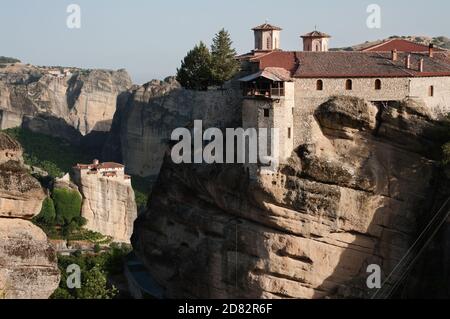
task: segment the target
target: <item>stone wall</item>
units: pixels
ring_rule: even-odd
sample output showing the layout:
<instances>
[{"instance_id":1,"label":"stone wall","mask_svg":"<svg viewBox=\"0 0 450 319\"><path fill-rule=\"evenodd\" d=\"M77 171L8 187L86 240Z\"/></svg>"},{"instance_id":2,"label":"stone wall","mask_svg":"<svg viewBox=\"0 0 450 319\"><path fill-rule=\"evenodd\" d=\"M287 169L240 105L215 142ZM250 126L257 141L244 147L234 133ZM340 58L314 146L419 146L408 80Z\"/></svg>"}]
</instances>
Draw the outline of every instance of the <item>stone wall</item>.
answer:
<instances>
[{"instance_id":1,"label":"stone wall","mask_svg":"<svg viewBox=\"0 0 450 319\"><path fill-rule=\"evenodd\" d=\"M379 78L381 81L381 90L375 90L375 82L378 78L352 78L352 90L346 90L346 82L349 78L325 78L295 79L295 100L296 108L311 110L316 108L327 100L332 96L350 96L362 98L368 101L401 101L408 97L421 100L426 103L431 115L437 118L450 111L450 77L426 77L422 78ZM319 91L316 86L318 80L323 80L323 90ZM429 93L430 86L434 86L434 96L430 98Z\"/></svg>"}]
</instances>

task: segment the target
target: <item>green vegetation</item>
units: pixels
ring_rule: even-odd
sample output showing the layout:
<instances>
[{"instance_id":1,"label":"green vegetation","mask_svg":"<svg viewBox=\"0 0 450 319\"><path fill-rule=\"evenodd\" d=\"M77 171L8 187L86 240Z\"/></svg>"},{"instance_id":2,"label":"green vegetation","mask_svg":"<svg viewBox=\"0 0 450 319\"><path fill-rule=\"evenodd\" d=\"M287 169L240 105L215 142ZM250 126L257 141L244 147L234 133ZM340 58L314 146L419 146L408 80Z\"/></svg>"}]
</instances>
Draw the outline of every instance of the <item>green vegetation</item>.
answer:
<instances>
[{"instance_id":1,"label":"green vegetation","mask_svg":"<svg viewBox=\"0 0 450 319\"><path fill-rule=\"evenodd\" d=\"M123 268L124 258L131 252L131 248L126 245L111 244L110 248L105 252L88 255L83 255L80 253L76 253L71 256L58 256L58 263L62 276L59 287L52 296L52 299L112 299L118 296L119 292L113 285L109 284L109 279L113 276L123 274ZM67 271L68 266L73 264L78 265L81 270L81 289L69 289L67 286L67 280L68 276Z\"/></svg>"},{"instance_id":2,"label":"green vegetation","mask_svg":"<svg viewBox=\"0 0 450 319\"><path fill-rule=\"evenodd\" d=\"M199 44L195 46L193 50L189 51L187 55L184 59L181 64L181 68L177 70L177 79L184 88L192 90L199 90L206 91L211 83L212 76L211 71L211 55L208 49L204 43L200 42Z\"/></svg>"},{"instance_id":3,"label":"green vegetation","mask_svg":"<svg viewBox=\"0 0 450 319\"><path fill-rule=\"evenodd\" d=\"M15 58L0 56L0 64L10 64L17 63L21 62L21 61Z\"/></svg>"},{"instance_id":4,"label":"green vegetation","mask_svg":"<svg viewBox=\"0 0 450 319\"><path fill-rule=\"evenodd\" d=\"M61 225L69 225L74 222L81 227L82 222L80 219L82 200L82 198L78 192L74 190L64 189L54 189L52 195L55 206L56 214L56 221Z\"/></svg>"},{"instance_id":5,"label":"green vegetation","mask_svg":"<svg viewBox=\"0 0 450 319\"><path fill-rule=\"evenodd\" d=\"M222 29L215 37L210 51L202 41L189 52L181 63L181 68L177 70L177 79L184 88L192 90L207 90L210 85L222 85L233 77L239 70L239 64L235 59L236 53L232 46L232 42L228 32Z\"/></svg>"},{"instance_id":6,"label":"green vegetation","mask_svg":"<svg viewBox=\"0 0 450 319\"><path fill-rule=\"evenodd\" d=\"M84 162L91 162L94 157L93 155L87 152L83 152L77 147L75 147L62 139L48 136L19 128L5 130L5 132L20 142L24 150L24 156L25 164L32 166L38 167L48 172L51 177L62 177L63 175L71 170L74 164Z\"/></svg>"},{"instance_id":7,"label":"green vegetation","mask_svg":"<svg viewBox=\"0 0 450 319\"><path fill-rule=\"evenodd\" d=\"M149 195L151 191L152 179L150 178L146 178L138 176L132 176L132 186L134 190L135 194L136 205L137 205L139 212L139 210L147 207Z\"/></svg>"},{"instance_id":8,"label":"green vegetation","mask_svg":"<svg viewBox=\"0 0 450 319\"><path fill-rule=\"evenodd\" d=\"M216 34L211 48L212 64L212 72L213 82L218 85L222 85L226 82L232 79L238 72L240 67L239 63L236 59L236 51L232 47L232 41L229 33L224 29L222 29Z\"/></svg>"},{"instance_id":9,"label":"green vegetation","mask_svg":"<svg viewBox=\"0 0 450 319\"><path fill-rule=\"evenodd\" d=\"M89 241L93 243L106 244L111 242L110 238L98 233L83 229L87 221L81 215L81 209L82 199L76 190L62 189L54 189L52 196L45 199L40 214L33 219L33 222L44 230L48 237L52 239L63 239L71 241Z\"/></svg>"},{"instance_id":10,"label":"green vegetation","mask_svg":"<svg viewBox=\"0 0 450 319\"><path fill-rule=\"evenodd\" d=\"M34 218L34 222L38 224L49 225L54 225L56 221L56 212L53 200L49 197L47 197L44 201L42 207L42 209L39 215Z\"/></svg>"}]
</instances>

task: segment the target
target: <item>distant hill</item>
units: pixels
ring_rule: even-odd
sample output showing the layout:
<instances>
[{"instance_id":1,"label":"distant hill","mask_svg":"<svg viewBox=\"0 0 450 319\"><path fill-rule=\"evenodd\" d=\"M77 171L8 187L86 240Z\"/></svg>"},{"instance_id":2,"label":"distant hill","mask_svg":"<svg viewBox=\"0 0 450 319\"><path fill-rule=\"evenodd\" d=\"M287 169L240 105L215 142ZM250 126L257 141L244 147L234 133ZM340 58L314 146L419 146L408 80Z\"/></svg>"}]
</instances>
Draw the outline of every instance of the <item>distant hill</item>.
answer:
<instances>
[{"instance_id":1,"label":"distant hill","mask_svg":"<svg viewBox=\"0 0 450 319\"><path fill-rule=\"evenodd\" d=\"M372 46L384 42L388 40L397 39L402 39L426 45L433 44L437 47L450 50L450 38L443 36L436 37L420 36L395 36L395 35L386 39L374 41L368 41L364 43L356 45L350 47L340 48L334 48L330 51L358 51L366 47Z\"/></svg>"},{"instance_id":2,"label":"distant hill","mask_svg":"<svg viewBox=\"0 0 450 319\"><path fill-rule=\"evenodd\" d=\"M0 64L8 64L17 63L21 62L21 61L15 58L0 56Z\"/></svg>"}]
</instances>

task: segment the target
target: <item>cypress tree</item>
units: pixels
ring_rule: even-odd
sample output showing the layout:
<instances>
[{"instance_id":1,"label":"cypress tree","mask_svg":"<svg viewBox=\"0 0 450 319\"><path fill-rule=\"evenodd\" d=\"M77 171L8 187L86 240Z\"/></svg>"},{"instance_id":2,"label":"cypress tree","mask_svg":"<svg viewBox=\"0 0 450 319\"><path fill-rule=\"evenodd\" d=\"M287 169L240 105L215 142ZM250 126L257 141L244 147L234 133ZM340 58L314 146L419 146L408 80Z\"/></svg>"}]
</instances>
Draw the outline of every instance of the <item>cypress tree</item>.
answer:
<instances>
[{"instance_id":1,"label":"cypress tree","mask_svg":"<svg viewBox=\"0 0 450 319\"><path fill-rule=\"evenodd\" d=\"M224 28L215 35L211 49L212 61L212 73L213 83L217 85L223 85L227 81L233 78L239 70L239 63L236 59L236 52L234 48L231 47L233 43L231 39L230 34Z\"/></svg>"}]
</instances>

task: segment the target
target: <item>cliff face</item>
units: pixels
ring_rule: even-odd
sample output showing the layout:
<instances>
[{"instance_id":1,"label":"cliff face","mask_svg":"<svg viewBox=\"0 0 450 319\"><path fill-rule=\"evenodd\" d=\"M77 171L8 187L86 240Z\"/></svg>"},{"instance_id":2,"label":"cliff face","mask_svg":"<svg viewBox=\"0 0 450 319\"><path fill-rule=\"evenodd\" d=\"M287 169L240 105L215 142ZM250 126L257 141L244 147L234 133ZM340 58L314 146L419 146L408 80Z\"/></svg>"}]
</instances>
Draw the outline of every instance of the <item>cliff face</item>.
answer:
<instances>
[{"instance_id":1,"label":"cliff face","mask_svg":"<svg viewBox=\"0 0 450 319\"><path fill-rule=\"evenodd\" d=\"M104 235L112 237L114 241L120 242L129 243L133 230L133 224L137 217L137 209L134 192L129 180L124 181L122 177L101 177L97 175L89 175L74 179L83 197L82 210L82 217L86 218L88 222L86 228L100 233Z\"/></svg>"},{"instance_id":2,"label":"cliff face","mask_svg":"<svg viewBox=\"0 0 450 319\"><path fill-rule=\"evenodd\" d=\"M163 161L164 154L167 149L173 130L180 127L189 127L195 119L203 119L204 127L235 127L240 120L241 91L235 88L222 91L197 92L181 89L179 85L174 78L168 78L163 82L154 80L136 89L129 96L124 95L120 101L114 120L109 140L104 150L104 158L123 163L127 166L127 170L130 174L148 177L157 177Z\"/></svg>"},{"instance_id":3,"label":"cliff face","mask_svg":"<svg viewBox=\"0 0 450 319\"><path fill-rule=\"evenodd\" d=\"M0 299L5 298L15 299L19 298L30 299L28 298L44 299L49 297L58 286L60 277L55 253L49 244L45 233L39 228L33 225L29 220L40 212L45 195L38 181L31 177L22 165L22 152L19 144L3 133L0 133Z\"/></svg>"},{"instance_id":4,"label":"cliff face","mask_svg":"<svg viewBox=\"0 0 450 319\"><path fill-rule=\"evenodd\" d=\"M71 69L71 73L53 74L50 69L16 64L0 70L0 107L1 129L15 127L23 125L33 130L47 134L54 134L56 126L59 135L70 139L95 131L108 132L116 109L117 98L121 93L128 90L132 85L130 77L125 70L113 71L96 70L90 71Z\"/></svg>"},{"instance_id":5,"label":"cliff face","mask_svg":"<svg viewBox=\"0 0 450 319\"><path fill-rule=\"evenodd\" d=\"M388 274L408 250L422 221L429 214L435 190L434 179L437 169L431 157L433 149L433 133L440 126L428 117L425 106L410 102L393 104L386 109L376 107L361 100L348 98L335 98L322 105L311 114L302 117L301 121L306 129L299 128L298 146L289 163L272 175L264 175L254 180L249 178L241 166L219 165L209 166L187 165L176 166L167 158L151 197L148 211L137 219L132 242L136 252L169 297L234 298L292 298L368 297L371 292L366 288L367 266L371 264L381 265L384 276Z\"/></svg>"}]
</instances>

